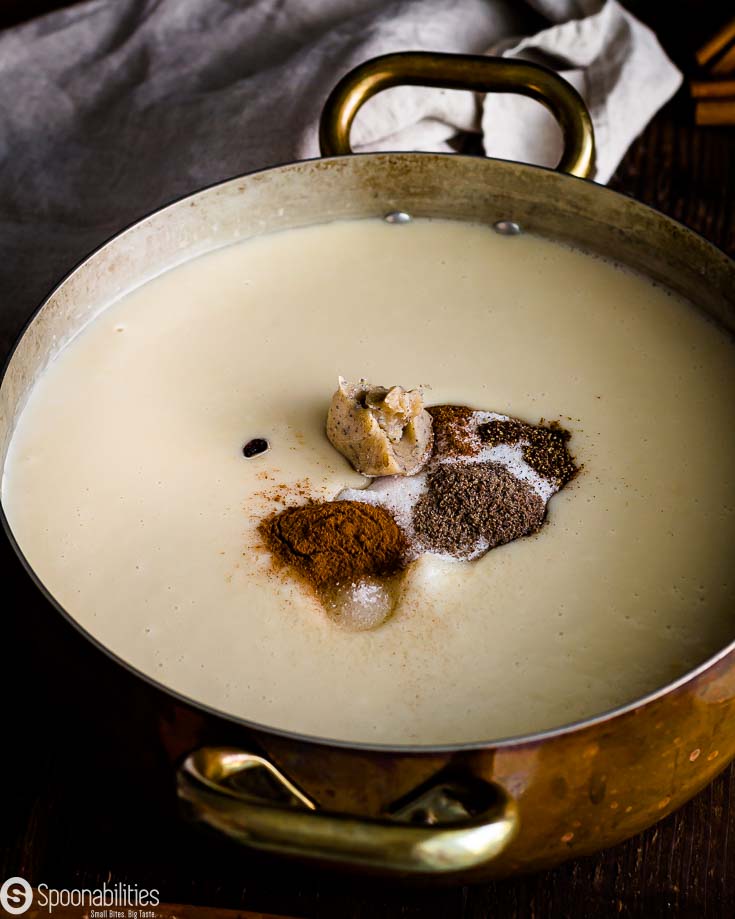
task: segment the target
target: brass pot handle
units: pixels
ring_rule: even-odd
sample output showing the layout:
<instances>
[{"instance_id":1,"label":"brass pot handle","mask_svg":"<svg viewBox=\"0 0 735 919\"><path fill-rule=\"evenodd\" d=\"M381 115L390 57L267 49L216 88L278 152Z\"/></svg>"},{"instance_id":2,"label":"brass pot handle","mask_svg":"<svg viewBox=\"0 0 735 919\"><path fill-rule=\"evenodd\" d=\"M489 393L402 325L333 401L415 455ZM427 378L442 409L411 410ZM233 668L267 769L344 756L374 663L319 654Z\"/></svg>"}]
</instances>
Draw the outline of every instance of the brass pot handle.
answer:
<instances>
[{"instance_id":1,"label":"brass pot handle","mask_svg":"<svg viewBox=\"0 0 735 919\"><path fill-rule=\"evenodd\" d=\"M494 785L475 778L472 796L482 804L478 813L469 812L461 794L454 796L451 785L428 789L408 805L404 804L389 818L367 818L319 810L316 804L264 757L233 748L208 747L197 750L185 759L178 772L178 794L194 818L243 844L263 850L319 861L402 874L444 874L472 869L495 858L515 834L518 824L517 809L506 793Z\"/></svg>"},{"instance_id":2,"label":"brass pot handle","mask_svg":"<svg viewBox=\"0 0 735 919\"><path fill-rule=\"evenodd\" d=\"M589 177L594 167L594 136L591 118L582 98L573 86L553 71L534 63L497 57L420 52L400 52L374 58L355 68L343 77L331 93L324 107L320 122L320 146L323 157L350 154L350 130L357 111L371 97L382 90L399 85L415 85L483 92L509 92L524 95L541 102L554 116L562 129L564 140L564 152L557 167L559 171L583 178Z\"/></svg>"}]
</instances>

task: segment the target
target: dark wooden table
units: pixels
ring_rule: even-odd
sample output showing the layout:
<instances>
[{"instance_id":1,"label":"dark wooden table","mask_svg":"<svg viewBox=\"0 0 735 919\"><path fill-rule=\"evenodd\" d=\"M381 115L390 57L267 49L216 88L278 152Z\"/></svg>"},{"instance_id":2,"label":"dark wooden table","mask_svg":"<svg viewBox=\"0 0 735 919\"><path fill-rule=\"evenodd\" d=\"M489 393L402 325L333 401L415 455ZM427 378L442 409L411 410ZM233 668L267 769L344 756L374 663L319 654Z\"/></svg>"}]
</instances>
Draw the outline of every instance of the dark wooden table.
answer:
<instances>
[{"instance_id":1,"label":"dark wooden table","mask_svg":"<svg viewBox=\"0 0 735 919\"><path fill-rule=\"evenodd\" d=\"M580 917L735 916L735 768L731 767L692 802L645 833L613 849L542 874L476 887L415 888L307 870L205 839L176 821L171 775L157 732L158 694L106 660L41 601L4 540L0 546L0 571L3 575L2 706L0 813L0 881L12 874L55 887L93 887L120 881L160 889L164 901L301 916L371 919L375 917ZM685 91L664 109L628 153L612 185L674 216L735 254L735 128L694 128ZM690 68L692 41L707 29L704 3L671 4L664 22L652 4L630 4L658 26L667 47L681 65ZM51 4L22 4L5 3L5 24ZM718 5L706 4L710 21L718 17Z\"/></svg>"}]
</instances>

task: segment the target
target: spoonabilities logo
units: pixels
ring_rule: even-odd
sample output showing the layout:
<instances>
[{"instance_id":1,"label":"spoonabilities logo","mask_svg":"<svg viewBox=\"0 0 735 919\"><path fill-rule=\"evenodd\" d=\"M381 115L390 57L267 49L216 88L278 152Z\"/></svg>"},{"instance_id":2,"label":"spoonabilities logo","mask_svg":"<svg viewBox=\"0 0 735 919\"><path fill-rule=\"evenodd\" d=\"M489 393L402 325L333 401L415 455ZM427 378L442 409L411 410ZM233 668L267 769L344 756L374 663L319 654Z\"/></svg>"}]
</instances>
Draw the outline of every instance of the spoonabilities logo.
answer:
<instances>
[{"instance_id":1,"label":"spoonabilities logo","mask_svg":"<svg viewBox=\"0 0 735 919\"><path fill-rule=\"evenodd\" d=\"M27 911L33 900L33 891L30 884L23 878L19 877L11 877L4 882L0 888L0 906L8 913L12 915L19 915Z\"/></svg>"}]
</instances>

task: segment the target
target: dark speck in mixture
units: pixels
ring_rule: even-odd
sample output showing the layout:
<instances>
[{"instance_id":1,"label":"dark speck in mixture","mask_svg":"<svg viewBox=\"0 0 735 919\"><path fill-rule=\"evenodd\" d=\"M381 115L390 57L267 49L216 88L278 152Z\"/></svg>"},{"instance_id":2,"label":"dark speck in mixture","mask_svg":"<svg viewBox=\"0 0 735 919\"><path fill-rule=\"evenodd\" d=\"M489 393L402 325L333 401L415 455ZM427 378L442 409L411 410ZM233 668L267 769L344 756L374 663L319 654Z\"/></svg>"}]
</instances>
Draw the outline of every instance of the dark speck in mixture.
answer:
<instances>
[{"instance_id":1,"label":"dark speck in mixture","mask_svg":"<svg viewBox=\"0 0 735 919\"><path fill-rule=\"evenodd\" d=\"M263 438L253 438L244 445L242 452L246 458L252 458L266 452L270 447L269 442Z\"/></svg>"}]
</instances>

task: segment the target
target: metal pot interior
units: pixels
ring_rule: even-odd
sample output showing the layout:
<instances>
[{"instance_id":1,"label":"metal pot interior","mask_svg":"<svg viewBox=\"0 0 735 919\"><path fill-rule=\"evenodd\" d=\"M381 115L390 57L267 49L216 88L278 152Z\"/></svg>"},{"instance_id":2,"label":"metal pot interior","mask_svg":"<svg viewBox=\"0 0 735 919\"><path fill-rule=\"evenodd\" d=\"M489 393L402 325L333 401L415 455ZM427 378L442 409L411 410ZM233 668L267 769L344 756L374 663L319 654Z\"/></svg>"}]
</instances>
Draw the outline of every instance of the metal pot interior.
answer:
<instances>
[{"instance_id":1,"label":"metal pot interior","mask_svg":"<svg viewBox=\"0 0 735 919\"><path fill-rule=\"evenodd\" d=\"M334 220L381 216L400 209L418 217L437 217L486 223L512 219L527 230L621 262L682 295L732 331L735 327L735 306L732 296L735 266L723 253L689 230L653 210L596 184L527 165L460 156L402 154L372 154L297 163L234 179L196 193L152 214L113 239L76 268L54 291L26 329L8 363L0 391L0 460L4 463L15 422L37 377L55 354L107 305L151 278L194 257L261 234Z\"/></svg>"}]
</instances>

